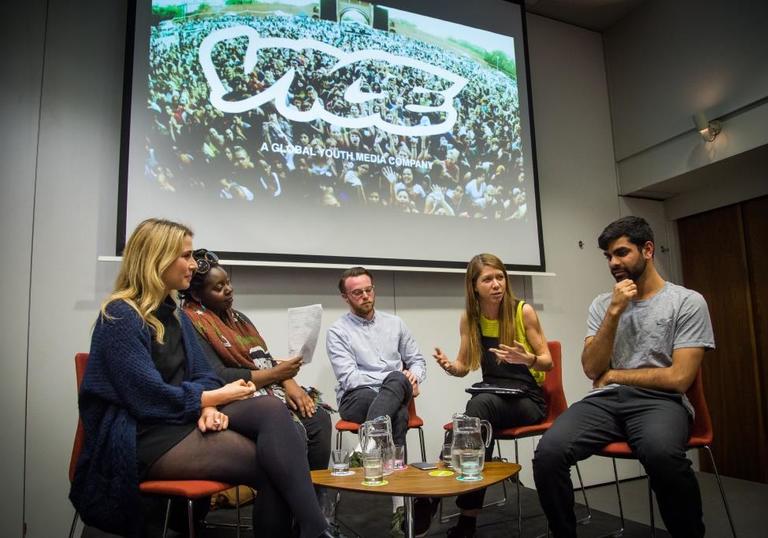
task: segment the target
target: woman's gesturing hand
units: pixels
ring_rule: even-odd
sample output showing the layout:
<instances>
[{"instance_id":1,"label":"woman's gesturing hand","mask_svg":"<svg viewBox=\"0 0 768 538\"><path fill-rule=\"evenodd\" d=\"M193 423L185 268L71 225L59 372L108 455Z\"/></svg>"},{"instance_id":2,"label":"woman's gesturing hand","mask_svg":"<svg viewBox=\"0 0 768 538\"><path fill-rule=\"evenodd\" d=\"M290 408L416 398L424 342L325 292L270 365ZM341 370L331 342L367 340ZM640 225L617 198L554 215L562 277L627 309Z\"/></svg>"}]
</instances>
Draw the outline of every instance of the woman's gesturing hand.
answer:
<instances>
[{"instance_id":1,"label":"woman's gesturing hand","mask_svg":"<svg viewBox=\"0 0 768 538\"><path fill-rule=\"evenodd\" d=\"M448 358L439 347L435 347L435 351L432 356L434 357L441 368L450 375L454 375L453 366L452 362Z\"/></svg>"},{"instance_id":2,"label":"woman's gesturing hand","mask_svg":"<svg viewBox=\"0 0 768 538\"><path fill-rule=\"evenodd\" d=\"M498 360L511 364L522 364L526 366L531 366L535 361L535 355L526 351L522 344L514 340L513 346L502 344L497 348L489 348L496 356Z\"/></svg>"},{"instance_id":3,"label":"woman's gesturing hand","mask_svg":"<svg viewBox=\"0 0 768 538\"><path fill-rule=\"evenodd\" d=\"M222 431L228 429L228 416L220 411L215 407L203 407L197 424L199 429L201 432L212 431Z\"/></svg>"}]
</instances>

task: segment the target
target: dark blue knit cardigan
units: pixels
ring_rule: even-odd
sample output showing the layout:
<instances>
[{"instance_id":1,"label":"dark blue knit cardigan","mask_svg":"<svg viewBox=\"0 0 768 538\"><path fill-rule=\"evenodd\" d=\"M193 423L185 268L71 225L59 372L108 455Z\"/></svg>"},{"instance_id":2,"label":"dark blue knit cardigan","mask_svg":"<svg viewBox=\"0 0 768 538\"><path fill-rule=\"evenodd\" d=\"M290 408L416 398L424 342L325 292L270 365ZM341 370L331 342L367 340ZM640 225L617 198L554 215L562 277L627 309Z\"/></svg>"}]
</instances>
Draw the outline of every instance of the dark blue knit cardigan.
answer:
<instances>
[{"instance_id":1,"label":"dark blue knit cardigan","mask_svg":"<svg viewBox=\"0 0 768 538\"><path fill-rule=\"evenodd\" d=\"M222 386L222 382L211 369L197 340L195 330L185 313L178 311L187 360L185 380L178 387L165 383L155 366L151 354L153 331L127 303L115 300L106 309L108 317L100 316L93 331L89 359L79 395L79 410L85 433L84 448L78 461L70 492L70 499L85 523L109 532L132 536L140 534L143 523L141 515L136 452L137 422L178 424L198 421L201 409L201 392Z\"/></svg>"}]
</instances>

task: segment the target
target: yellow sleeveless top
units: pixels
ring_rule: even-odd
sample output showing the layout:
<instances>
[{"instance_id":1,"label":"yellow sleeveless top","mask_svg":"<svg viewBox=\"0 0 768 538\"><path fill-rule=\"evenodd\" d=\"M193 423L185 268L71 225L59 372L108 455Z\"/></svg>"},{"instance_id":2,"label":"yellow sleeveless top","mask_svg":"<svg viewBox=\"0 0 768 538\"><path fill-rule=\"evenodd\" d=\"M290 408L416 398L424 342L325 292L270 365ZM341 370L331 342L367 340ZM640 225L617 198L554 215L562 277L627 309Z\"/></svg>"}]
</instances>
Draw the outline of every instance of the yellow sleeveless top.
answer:
<instances>
[{"instance_id":1,"label":"yellow sleeveless top","mask_svg":"<svg viewBox=\"0 0 768 538\"><path fill-rule=\"evenodd\" d=\"M514 321L515 335L514 337L517 342L521 343L525 350L533 354L534 352L528 340L525 329L522 312L524 301L520 300L516 308ZM480 318L480 324L481 334L486 337L499 338L500 333L498 320L490 320L481 315ZM546 372L533 369L528 370L539 386L544 382L546 376Z\"/></svg>"}]
</instances>

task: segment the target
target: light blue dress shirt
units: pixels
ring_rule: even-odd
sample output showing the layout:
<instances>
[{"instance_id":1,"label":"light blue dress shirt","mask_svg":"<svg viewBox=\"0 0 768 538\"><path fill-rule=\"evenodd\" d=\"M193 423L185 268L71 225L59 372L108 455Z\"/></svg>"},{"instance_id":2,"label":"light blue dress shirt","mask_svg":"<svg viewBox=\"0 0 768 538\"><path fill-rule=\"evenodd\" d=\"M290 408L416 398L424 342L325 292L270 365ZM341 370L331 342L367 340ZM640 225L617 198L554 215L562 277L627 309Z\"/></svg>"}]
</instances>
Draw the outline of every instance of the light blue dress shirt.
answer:
<instances>
[{"instance_id":1,"label":"light blue dress shirt","mask_svg":"<svg viewBox=\"0 0 768 538\"><path fill-rule=\"evenodd\" d=\"M349 390L363 386L368 386L378 391L383 381L391 372L406 369L413 373L421 384L426 379L426 366L425 361L406 325L399 317L382 312L374 311L374 316L370 321L349 312L340 318L329 328L326 339L326 350L338 382L336 389L337 402Z\"/></svg>"}]
</instances>

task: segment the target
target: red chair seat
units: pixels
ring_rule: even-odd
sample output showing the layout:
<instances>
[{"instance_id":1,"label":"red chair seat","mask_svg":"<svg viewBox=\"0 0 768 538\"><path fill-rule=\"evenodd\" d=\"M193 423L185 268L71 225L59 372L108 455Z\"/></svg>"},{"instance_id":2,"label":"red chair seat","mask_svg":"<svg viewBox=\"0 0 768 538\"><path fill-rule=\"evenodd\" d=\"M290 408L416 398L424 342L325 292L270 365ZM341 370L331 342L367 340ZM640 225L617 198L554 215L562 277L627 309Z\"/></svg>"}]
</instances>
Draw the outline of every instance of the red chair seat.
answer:
<instances>
[{"instance_id":1,"label":"red chair seat","mask_svg":"<svg viewBox=\"0 0 768 538\"><path fill-rule=\"evenodd\" d=\"M140 483L140 491L145 494L151 494L165 496L176 496L194 499L211 496L216 493L232 488L233 486L227 483L205 480L148 480Z\"/></svg>"},{"instance_id":2,"label":"red chair seat","mask_svg":"<svg viewBox=\"0 0 768 538\"><path fill-rule=\"evenodd\" d=\"M426 455L423 431L424 421L416 413L414 399L411 399L408 408L409 416L408 425L408 429L417 429L419 433L422 461L426 461ZM360 427L360 423L339 419L335 425L337 432L336 448L341 448L342 444L341 433L346 432L357 433Z\"/></svg>"}]
</instances>

